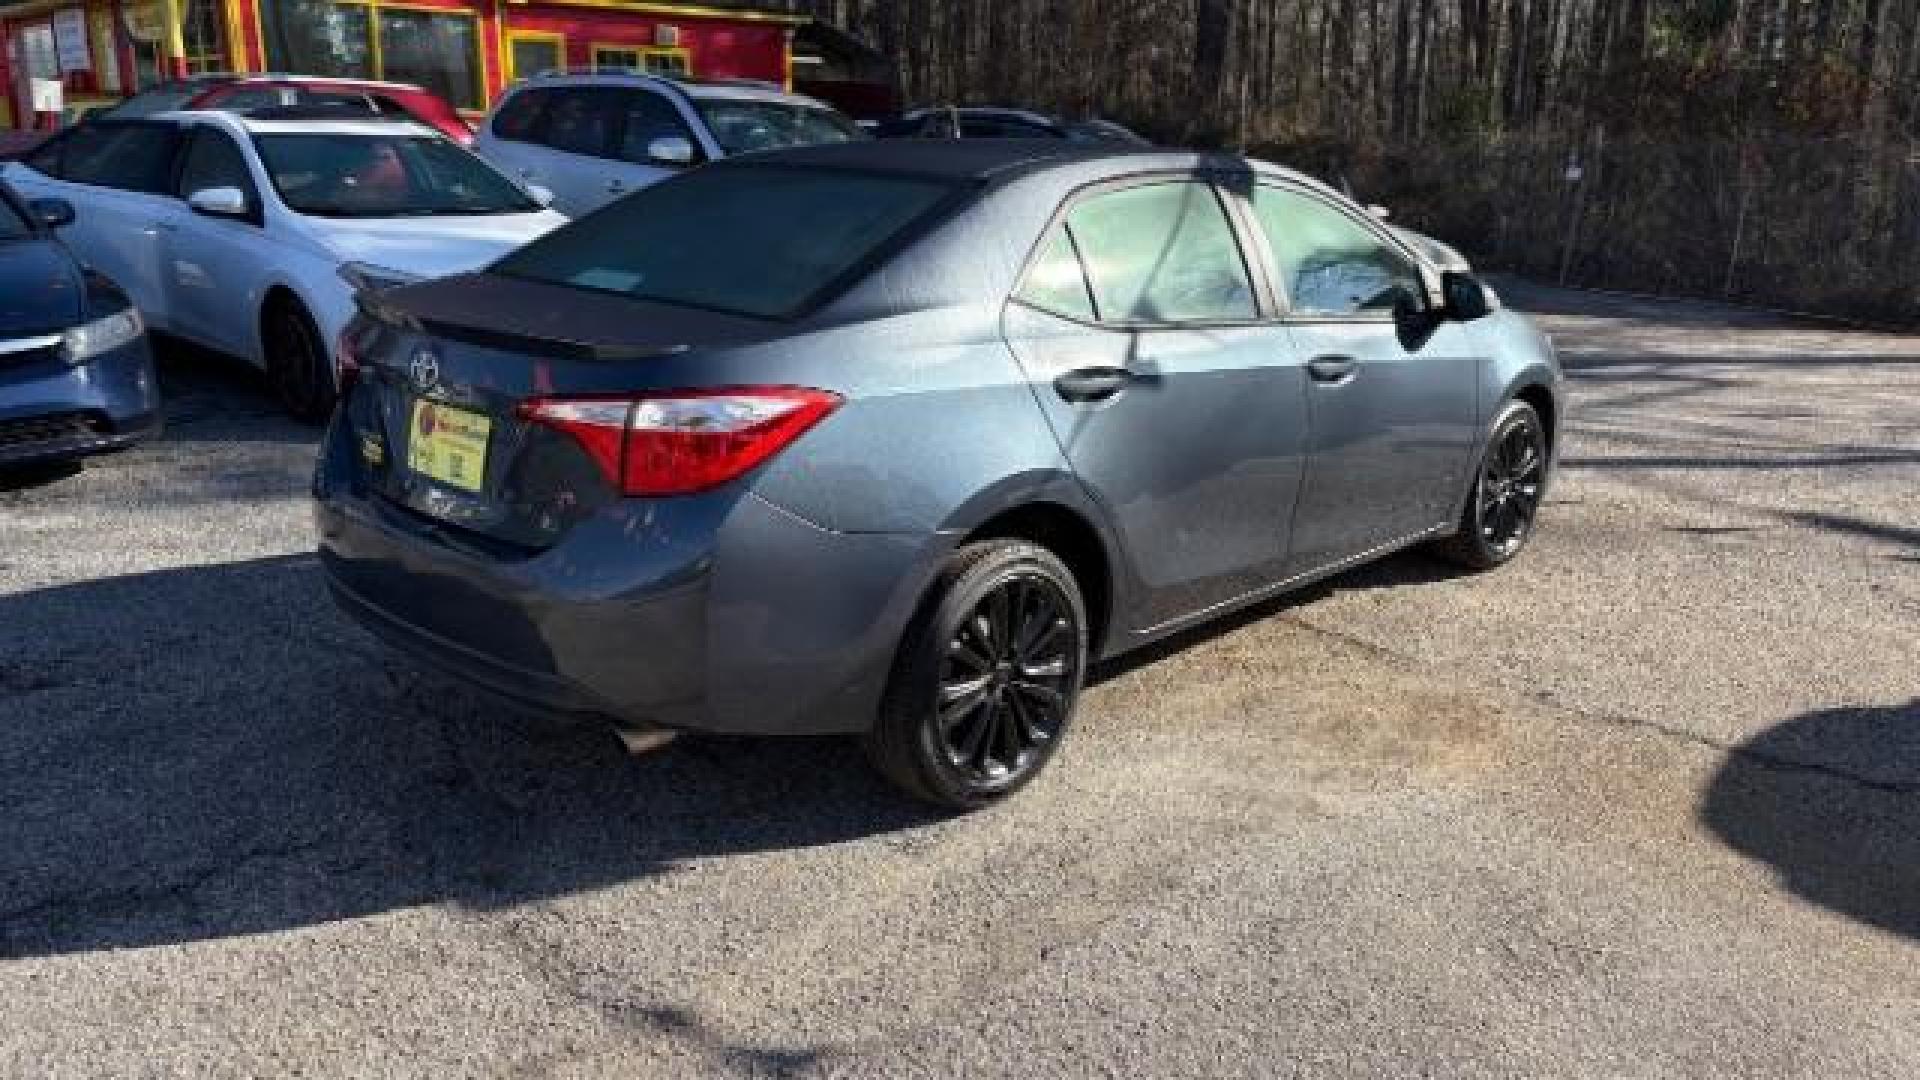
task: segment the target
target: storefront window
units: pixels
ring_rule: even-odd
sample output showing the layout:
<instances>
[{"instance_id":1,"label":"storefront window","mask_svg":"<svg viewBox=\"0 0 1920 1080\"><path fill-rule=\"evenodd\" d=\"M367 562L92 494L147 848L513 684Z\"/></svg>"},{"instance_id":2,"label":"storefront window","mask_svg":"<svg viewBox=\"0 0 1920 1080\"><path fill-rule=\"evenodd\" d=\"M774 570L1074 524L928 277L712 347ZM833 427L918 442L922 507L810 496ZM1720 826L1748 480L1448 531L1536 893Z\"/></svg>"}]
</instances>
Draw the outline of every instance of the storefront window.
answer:
<instances>
[{"instance_id":1,"label":"storefront window","mask_svg":"<svg viewBox=\"0 0 1920 1080\"><path fill-rule=\"evenodd\" d=\"M368 9L359 5L337 4L329 0L263 0L261 10L267 65L270 70L310 75L352 78L375 78Z\"/></svg>"},{"instance_id":2,"label":"storefront window","mask_svg":"<svg viewBox=\"0 0 1920 1080\"><path fill-rule=\"evenodd\" d=\"M476 19L471 14L382 7L379 19L383 79L418 84L439 94L458 108L482 108L478 59Z\"/></svg>"},{"instance_id":3,"label":"storefront window","mask_svg":"<svg viewBox=\"0 0 1920 1080\"><path fill-rule=\"evenodd\" d=\"M476 19L470 12L443 12L324 0L263 0L261 11L268 67L272 70L344 78L381 79L418 84L441 95L459 108L483 107Z\"/></svg>"},{"instance_id":4,"label":"storefront window","mask_svg":"<svg viewBox=\"0 0 1920 1080\"><path fill-rule=\"evenodd\" d=\"M219 0L185 0L182 13L182 35L188 73L195 74L227 70L232 66L229 61L224 21Z\"/></svg>"}]
</instances>

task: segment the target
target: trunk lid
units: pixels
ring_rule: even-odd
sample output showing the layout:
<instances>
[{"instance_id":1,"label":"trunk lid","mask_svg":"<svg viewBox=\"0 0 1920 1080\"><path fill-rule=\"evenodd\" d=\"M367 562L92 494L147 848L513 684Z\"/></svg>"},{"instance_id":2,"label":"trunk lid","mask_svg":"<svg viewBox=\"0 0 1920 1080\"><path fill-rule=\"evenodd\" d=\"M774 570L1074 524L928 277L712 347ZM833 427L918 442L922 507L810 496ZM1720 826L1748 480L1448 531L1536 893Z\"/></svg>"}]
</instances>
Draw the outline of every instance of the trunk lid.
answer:
<instances>
[{"instance_id":1,"label":"trunk lid","mask_svg":"<svg viewBox=\"0 0 1920 1080\"><path fill-rule=\"evenodd\" d=\"M765 340L785 332L779 324L480 273L403 288L366 300L344 347L360 371L344 412L362 481L381 499L453 530L449 538L496 557L526 556L553 545L575 525L622 496L573 437L523 418L521 404L537 397L611 397L690 384L689 362L703 353Z\"/></svg>"}]
</instances>

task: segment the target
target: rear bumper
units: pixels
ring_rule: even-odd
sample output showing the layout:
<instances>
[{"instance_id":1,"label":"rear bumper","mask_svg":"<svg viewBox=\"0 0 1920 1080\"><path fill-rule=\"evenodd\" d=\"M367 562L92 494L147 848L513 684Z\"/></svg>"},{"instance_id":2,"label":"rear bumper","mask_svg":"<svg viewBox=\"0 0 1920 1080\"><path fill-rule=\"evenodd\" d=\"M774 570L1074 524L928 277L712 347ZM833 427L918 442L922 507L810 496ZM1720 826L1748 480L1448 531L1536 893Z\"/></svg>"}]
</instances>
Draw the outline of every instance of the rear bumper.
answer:
<instances>
[{"instance_id":1,"label":"rear bumper","mask_svg":"<svg viewBox=\"0 0 1920 1080\"><path fill-rule=\"evenodd\" d=\"M77 366L51 359L0 367L0 464L10 465L78 457L123 449L158 432L161 422L159 394L148 343L142 339Z\"/></svg>"},{"instance_id":2,"label":"rear bumper","mask_svg":"<svg viewBox=\"0 0 1920 1080\"><path fill-rule=\"evenodd\" d=\"M819 529L743 492L710 496L730 503L704 545L661 545L635 539L628 514L615 511L578 525L561 544L528 560L506 561L464 550L423 519L333 484L324 466L316 486L321 559L334 595L345 611L401 651L531 711L567 717L600 716L620 724L759 734L857 732L871 727L898 642L926 581L920 566L930 556L928 537L839 534ZM645 507L653 530L714 521L714 508L667 500Z\"/></svg>"}]
</instances>

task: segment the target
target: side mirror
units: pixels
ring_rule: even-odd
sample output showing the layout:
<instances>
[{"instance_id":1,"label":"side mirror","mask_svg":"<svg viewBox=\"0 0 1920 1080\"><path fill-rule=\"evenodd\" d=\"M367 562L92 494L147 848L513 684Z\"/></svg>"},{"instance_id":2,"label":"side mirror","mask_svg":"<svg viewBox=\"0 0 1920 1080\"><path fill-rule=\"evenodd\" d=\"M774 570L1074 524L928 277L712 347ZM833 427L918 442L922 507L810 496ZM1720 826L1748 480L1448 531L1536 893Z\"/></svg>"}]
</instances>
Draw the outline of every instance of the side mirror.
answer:
<instances>
[{"instance_id":1,"label":"side mirror","mask_svg":"<svg viewBox=\"0 0 1920 1080\"><path fill-rule=\"evenodd\" d=\"M56 230L72 223L76 216L74 208L67 200L55 198L32 199L28 207L41 226L50 230Z\"/></svg>"},{"instance_id":2,"label":"side mirror","mask_svg":"<svg viewBox=\"0 0 1920 1080\"><path fill-rule=\"evenodd\" d=\"M1445 315L1454 321L1467 322L1485 318L1493 309L1494 305L1484 284L1471 274L1456 272L1448 272L1443 275L1442 286L1445 302Z\"/></svg>"},{"instance_id":3,"label":"side mirror","mask_svg":"<svg viewBox=\"0 0 1920 1080\"><path fill-rule=\"evenodd\" d=\"M1380 221L1387 221L1391 216L1391 211L1388 207L1377 204L1370 204L1365 207L1368 214Z\"/></svg>"},{"instance_id":4,"label":"side mirror","mask_svg":"<svg viewBox=\"0 0 1920 1080\"><path fill-rule=\"evenodd\" d=\"M528 184L525 188L528 195L542 208L550 208L556 199L555 193L550 189L540 185Z\"/></svg>"},{"instance_id":5,"label":"side mirror","mask_svg":"<svg viewBox=\"0 0 1920 1080\"><path fill-rule=\"evenodd\" d=\"M237 187L214 187L193 192L188 197L187 204L196 213L214 217L245 219L251 217L246 195Z\"/></svg>"},{"instance_id":6,"label":"side mirror","mask_svg":"<svg viewBox=\"0 0 1920 1080\"><path fill-rule=\"evenodd\" d=\"M653 140L648 144L647 155L650 163L667 168L683 168L692 164L696 153L691 142L684 137L676 136L663 136Z\"/></svg>"}]
</instances>

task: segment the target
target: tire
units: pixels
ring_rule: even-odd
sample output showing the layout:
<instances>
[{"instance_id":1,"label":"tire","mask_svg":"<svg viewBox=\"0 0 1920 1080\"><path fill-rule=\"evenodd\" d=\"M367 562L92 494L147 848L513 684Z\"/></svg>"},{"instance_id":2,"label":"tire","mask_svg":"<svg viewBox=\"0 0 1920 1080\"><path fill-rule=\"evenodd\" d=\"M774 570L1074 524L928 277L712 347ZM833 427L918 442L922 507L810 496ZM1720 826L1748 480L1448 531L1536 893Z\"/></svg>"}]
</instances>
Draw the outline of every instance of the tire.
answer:
<instances>
[{"instance_id":1,"label":"tire","mask_svg":"<svg viewBox=\"0 0 1920 1080\"><path fill-rule=\"evenodd\" d=\"M953 554L901 643L876 723L863 739L868 756L880 773L911 796L949 810L972 811L1000 802L1027 784L1051 759L1068 730L1084 680L1089 636L1083 599L1072 573L1051 551L1020 539L992 539L968 545Z\"/></svg>"},{"instance_id":2,"label":"tire","mask_svg":"<svg viewBox=\"0 0 1920 1080\"><path fill-rule=\"evenodd\" d=\"M296 419L308 423L321 423L329 417L335 402L336 391L331 354L311 316L298 300L282 298L274 303L263 322L266 369L275 395L285 410Z\"/></svg>"},{"instance_id":3,"label":"tire","mask_svg":"<svg viewBox=\"0 0 1920 1080\"><path fill-rule=\"evenodd\" d=\"M1438 554L1475 571L1489 571L1512 561L1524 549L1534 530L1546 479L1549 449L1543 424L1536 410L1526 402L1516 400L1504 408L1495 420L1475 475L1475 481L1456 533L1435 545Z\"/></svg>"}]
</instances>

